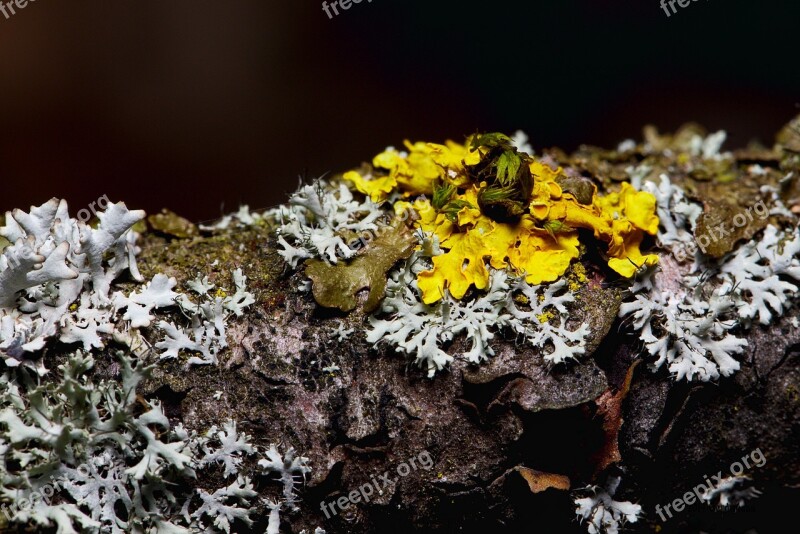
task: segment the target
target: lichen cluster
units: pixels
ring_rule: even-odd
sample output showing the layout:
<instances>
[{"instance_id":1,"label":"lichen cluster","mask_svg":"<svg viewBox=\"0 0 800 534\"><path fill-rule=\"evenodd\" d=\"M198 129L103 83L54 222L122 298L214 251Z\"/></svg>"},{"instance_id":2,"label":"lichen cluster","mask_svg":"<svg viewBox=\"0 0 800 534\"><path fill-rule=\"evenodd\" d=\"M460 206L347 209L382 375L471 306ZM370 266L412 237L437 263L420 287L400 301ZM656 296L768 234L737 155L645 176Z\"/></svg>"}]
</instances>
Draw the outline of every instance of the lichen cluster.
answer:
<instances>
[{"instance_id":1,"label":"lichen cluster","mask_svg":"<svg viewBox=\"0 0 800 534\"><path fill-rule=\"evenodd\" d=\"M158 273L144 285L136 263L138 233L131 228L146 215L119 203L98 212L96 226L70 218L66 202L54 199L27 212L17 210L7 214L0 232L10 243L0 256L0 353L5 367L0 374L0 501L0 525L15 523L40 529L54 527L59 532L230 532L232 528L252 525L255 512L269 517L267 533L278 534L281 511L296 510L295 488L310 470L307 460L290 448L282 455L275 446L258 446L229 419L201 431L170 422L158 400L144 401L136 392L160 361L181 359L186 367L218 364L218 354L228 346L226 326L232 316L241 316L256 300L246 287L247 279L240 268L233 271L230 291L216 285L204 274L186 282L187 292L177 292L178 280ZM278 476L283 489L279 498L260 501L253 481ZM45 353L57 341L63 344L56 371L47 368L54 360ZM105 368L116 366L116 379L96 377L94 369L99 359ZM240 210L238 221L255 221ZM126 272L136 286L123 282ZM113 355L117 364L106 361Z\"/></svg>"},{"instance_id":2,"label":"lichen cluster","mask_svg":"<svg viewBox=\"0 0 800 534\"><path fill-rule=\"evenodd\" d=\"M479 364L495 353L490 343L496 332L504 330L512 333L533 346L553 348L545 354L545 359L553 363L560 363L583 354L589 329L586 324L570 330L566 325L567 305L574 302L574 297L566 287L566 279L545 287L531 286L521 277L512 277L503 270L493 270L487 290L470 300L453 298L448 294L431 305L423 302L417 280L418 273L429 268L438 251L430 240L391 275L382 306L377 316L371 317L366 340L371 343L388 343L399 351L413 357L416 364L425 369L431 377L454 359L441 348L457 336L464 334L473 346L462 356L470 363Z\"/></svg>"},{"instance_id":3,"label":"lichen cluster","mask_svg":"<svg viewBox=\"0 0 800 534\"><path fill-rule=\"evenodd\" d=\"M444 252L432 260L432 268L419 273L418 282L426 305L442 299L446 288L455 299L462 299L470 287L485 289L489 281L489 268L515 270L531 284L555 281L564 274L572 261L580 256L580 229L587 230L595 239L605 243L609 267L623 276L632 277L639 267L656 264L657 255L642 255L640 246L645 234L654 235L658 227L654 196L623 183L620 191L600 197L594 184L559 167L553 167L516 150L510 138L497 134L471 137L466 144L406 143L408 153L390 149L374 158L372 171L362 173L352 170L343 177L374 200L386 199L392 193L399 198L394 204L395 211L412 209L419 214L418 227L426 233L436 235Z\"/></svg>"},{"instance_id":4,"label":"lichen cluster","mask_svg":"<svg viewBox=\"0 0 800 534\"><path fill-rule=\"evenodd\" d=\"M742 367L749 328L769 325L796 309L800 281L800 178L800 135L787 134L773 152L756 151L764 166L722 151L725 133L706 135L691 126L669 137L647 129L643 142L626 141L612 151L584 148L569 156L555 149L536 156L522 135L475 134L462 143L405 142L404 150L389 148L358 169L301 186L286 205L254 214L246 206L214 224L198 227L166 212L151 218L151 228L200 243L240 248L234 233L258 225L259 247L272 246L285 263L280 292L298 290L297 297L331 310L314 319L330 324L331 337L339 342L387 345L410 359L432 378L459 360L462 367L483 364L493 357L500 339L523 344L539 365L567 364L597 348L608 330L588 323L596 305L590 295L613 294L614 310L605 310L638 344L652 369L680 380L720 381ZM192 266L141 276L136 261L143 213L110 203L93 225L70 218L65 201L52 200L30 210L7 213L0 235L9 240L0 257L0 499L15 506L9 521L58 531L227 532L264 520L268 534L280 532L281 514L298 512L297 485L310 473L309 461L294 450L246 435L228 418L206 428L189 428L170 420L160 402L137 397L137 388L161 364L185 370L224 363L231 327L263 297L249 285L264 279L257 268L229 266L230 284ZM620 480L612 476L604 487L576 496L576 513L590 531L612 533L640 516L641 507L615 498ZM715 500L740 503L755 495L730 482ZM312 361L329 376L342 369L331 361ZM728 231L723 224L738 217L743 223ZM271 499L259 490L272 484Z\"/></svg>"},{"instance_id":5,"label":"lichen cluster","mask_svg":"<svg viewBox=\"0 0 800 534\"><path fill-rule=\"evenodd\" d=\"M659 269L648 272L630 288L631 299L620 308L620 316L636 330L643 344L644 351L656 359L650 363L655 371L666 364L671 374L678 379L709 381L733 374L741 366L737 359L748 347L746 339L740 337L755 321L766 326L795 306L800 276L800 236L795 215L788 210L774 188L765 183L756 189L762 195L752 200L763 205L761 220L765 227L759 236L740 245L721 257L715 257L692 245L707 235L698 233L698 221L709 212L699 202L690 200L688 193L664 173L655 172L644 163L638 168L627 169L631 179L656 196L661 224L657 237L659 245L666 253ZM715 165L732 165L733 154L719 152L726 135L719 132L706 138L694 134L686 143L674 142L673 150L679 151L676 159L700 168L707 159ZM762 167L752 166L744 170L746 175L762 176L767 173ZM775 225L788 220L788 229L782 230ZM783 179L788 183L794 176L790 171Z\"/></svg>"},{"instance_id":6,"label":"lichen cluster","mask_svg":"<svg viewBox=\"0 0 800 534\"><path fill-rule=\"evenodd\" d=\"M340 180L321 180L303 187L291 197L288 207L273 211L281 253L293 269L307 259L306 274L313 280L312 290L318 303L346 311L354 309L358 289L370 288L365 312L376 308L375 289L387 287L385 300L370 323L367 338L372 343L387 343L411 357L432 376L454 358L445 349L461 333L472 341L472 349L462 355L469 363L480 363L494 353L489 341L499 332L508 333L541 350L547 362L560 363L583 354L589 330L587 324L566 324L577 283L562 281L569 267L590 247L605 256L610 271L627 278L658 261L656 254L643 254L640 249L645 236L657 233L656 198L625 183L616 191L600 196L594 183L571 170L552 165L519 150L515 140L500 133L470 136L465 143L406 143L406 152L390 148L375 157L369 167L344 173ZM399 220L415 231L416 253L393 256L387 252L405 250L399 243L383 249L382 231L389 225L397 227ZM360 265L371 255L371 265L404 261L395 271L387 272L386 265L369 277ZM358 202L346 184L364 197ZM353 242L365 244L364 250L352 246Z\"/></svg>"},{"instance_id":7,"label":"lichen cluster","mask_svg":"<svg viewBox=\"0 0 800 534\"><path fill-rule=\"evenodd\" d=\"M304 458L295 458L293 449L286 452L286 462L274 447L264 451L251 443L251 437L237 431L235 421L224 421L221 428L214 426L201 434L170 422L158 402L152 401L144 409L137 400L137 388L153 369L119 352L120 380L91 380L94 357L77 351L59 367L59 378L42 385L8 373L0 376L0 423L5 427L0 437L0 495L11 504L1 507L8 520L41 528L55 526L59 532L141 532L230 532L233 524L251 525L256 493L251 478L242 472L243 462L251 456L266 455L259 463L266 473L277 473L285 480L286 493L292 496L297 479L309 471ZM195 479L211 475L219 480L211 490L195 486Z\"/></svg>"},{"instance_id":8,"label":"lichen cluster","mask_svg":"<svg viewBox=\"0 0 800 534\"><path fill-rule=\"evenodd\" d=\"M375 287L387 296L369 323L367 341L388 344L411 357L432 375L454 359L445 348L463 333L473 344L462 356L469 363L479 363L494 354L490 342L498 332L513 333L539 349L548 362L561 363L582 354L589 330L585 325L567 325L568 306L581 283L570 282L564 290L565 272L590 252L607 262L606 278L632 279L629 298L620 315L637 330L656 370L666 363L675 378L709 380L732 374L747 343L735 335L755 320L767 324L791 305L800 239L774 225L757 225L750 210L744 236L764 232L729 256L712 254L712 250L732 250L734 245L719 238L704 250L708 237L696 235L722 213L711 211L669 176L670 170L721 183L732 179L736 172L730 153L723 153L724 131L704 137L691 129L666 139L648 130L645 144L625 141L614 155L622 161L638 152L639 164L605 170L615 181L601 183L585 174L605 175L580 156L559 165L551 154L537 158L516 148L519 141L501 134L473 135L462 144L451 141L441 144L406 141L404 151L388 148L362 168L344 173L339 181L320 181L297 192L280 214L277 231L284 256L293 268L306 257L314 264L307 269L318 303L348 311L355 309L359 289L371 288L366 312L375 309ZM416 253L388 256L374 237L388 224L386 213L404 221L417 233ZM761 184L750 199L769 205L769 215L793 218L773 186ZM383 266L369 277L349 261L363 262L372 254L371 264ZM668 273L657 267L660 252L669 252ZM375 257L404 263L391 272ZM365 196L359 202L345 184ZM366 249L351 246L356 237ZM640 249L649 236L649 252ZM753 165L753 175L767 173Z\"/></svg>"},{"instance_id":9,"label":"lichen cluster","mask_svg":"<svg viewBox=\"0 0 800 534\"><path fill-rule=\"evenodd\" d=\"M497 134L475 135L463 143L405 143L405 150L387 149L367 164L330 181L318 181L316 206L334 205L333 211L348 213L351 227L377 210L397 216L415 231L416 249L386 274L385 295L379 308L368 319L366 341L375 344L384 343L409 356L432 377L460 356L469 364L480 364L494 355L493 340L507 333L537 349L547 363L562 363L583 354L591 333L586 324L570 319L570 312L581 307L577 297L590 266L594 280L624 288L626 298L619 310L620 324L637 337L653 371L666 368L676 380L717 381L738 371L748 344L745 333L755 323L767 326L796 307L800 265L800 237L797 218L800 202L786 193L797 185L798 156L780 144L772 152L754 151L768 166L741 164L734 154L722 151L726 133L705 134L692 125L669 137L646 128L644 142L625 141L615 151L587 150L568 156L556 150L537 158L517 148L522 141ZM595 488L593 496L576 498L577 514L591 532L616 532L623 523L636 521L642 510L638 505L613 499L618 479L605 489ZM278 221L278 235L291 235L294 250L284 245L288 257L309 257L318 266L335 259L308 237L325 228L325 240L338 234L337 247L348 246L358 232L330 232L328 209L312 208L305 197L298 203L314 213L302 230ZM347 277L350 259L380 253L381 242L361 239L364 249L338 255L335 273ZM340 193L343 182L365 197L360 202ZM312 276L315 298L318 286L338 287L323 276ZM459 337L466 338L468 348L462 354L453 353ZM379 236L383 218L375 217Z\"/></svg>"}]
</instances>

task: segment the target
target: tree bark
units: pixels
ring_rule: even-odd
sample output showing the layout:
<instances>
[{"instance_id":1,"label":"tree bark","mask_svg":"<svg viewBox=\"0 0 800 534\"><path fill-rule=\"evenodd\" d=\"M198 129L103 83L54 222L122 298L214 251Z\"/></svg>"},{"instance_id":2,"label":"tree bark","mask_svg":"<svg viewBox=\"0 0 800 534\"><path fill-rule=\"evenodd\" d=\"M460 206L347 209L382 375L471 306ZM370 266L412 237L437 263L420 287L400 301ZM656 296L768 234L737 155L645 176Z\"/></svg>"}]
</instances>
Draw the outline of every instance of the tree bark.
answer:
<instances>
[{"instance_id":1,"label":"tree bark","mask_svg":"<svg viewBox=\"0 0 800 534\"><path fill-rule=\"evenodd\" d=\"M228 332L231 348L217 367L199 367L186 372L179 362L160 365L142 393L147 398L161 398L171 418L197 430L231 417L260 444L284 443L310 458L313 470L302 491L301 511L281 516L285 530L296 533L321 526L331 533L408 532L586 532L575 518L573 495L565 489L564 476L572 490L603 482L608 475L622 474L622 485L615 498L641 503L645 518L625 528L630 532L675 532L763 532L768 520L781 517L788 522L790 511L783 503L797 498L800 481L800 331L790 320L796 309L769 328L754 327L748 334L749 347L736 376L713 383L675 383L664 370L653 374L644 363L632 367L640 352L638 337L629 334L616 318L622 290L604 285L602 274L590 272L571 321L589 321L594 335L582 360L549 368L537 349L497 338L496 355L479 368L458 360L432 379L384 345L370 346L364 339L364 315L338 313L319 307L309 293L296 290L304 276L286 270L266 229L255 227L217 235L174 239L150 232L145 239L139 267L147 278L160 271L186 282L200 265L223 277L235 267L243 266L258 302ZM757 448L767 457L765 466L747 470L764 495L736 515L697 503L663 523L655 513L656 505L666 505ZM341 341L335 332L340 325L355 331ZM335 501L360 500L343 510ZM448 352L458 354L462 342L457 340ZM433 465L422 465L428 453Z\"/></svg>"}]
</instances>

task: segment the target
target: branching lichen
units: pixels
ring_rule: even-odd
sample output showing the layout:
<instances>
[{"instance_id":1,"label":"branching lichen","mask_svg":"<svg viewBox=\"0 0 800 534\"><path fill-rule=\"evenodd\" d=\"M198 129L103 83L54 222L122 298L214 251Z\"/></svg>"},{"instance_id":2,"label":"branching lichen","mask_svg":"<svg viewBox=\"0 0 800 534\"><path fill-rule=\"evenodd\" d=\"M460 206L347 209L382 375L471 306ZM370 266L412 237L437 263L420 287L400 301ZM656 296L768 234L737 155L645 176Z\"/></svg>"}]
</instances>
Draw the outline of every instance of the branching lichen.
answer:
<instances>
[{"instance_id":1,"label":"branching lichen","mask_svg":"<svg viewBox=\"0 0 800 534\"><path fill-rule=\"evenodd\" d=\"M6 365L17 366L23 363L37 368L40 374L47 372L42 363L34 361L30 356L43 348L50 338L60 335L65 342L81 342L85 348L103 346L97 333L107 333L111 328L111 302L109 292L112 282L127 269L136 280L141 280L135 261L136 235L129 228L144 217L144 212L128 210L123 203L109 205L105 211L98 212L99 224L94 228L69 216L66 201L52 200L27 212L16 210L6 215L6 224L0 230L0 234L13 243L0 254L0 346ZM85 290L87 295L75 306Z\"/></svg>"},{"instance_id":2,"label":"branching lichen","mask_svg":"<svg viewBox=\"0 0 800 534\"><path fill-rule=\"evenodd\" d=\"M589 488L593 495L587 497L575 499L576 509L576 514L581 521L586 521L587 531L591 534L618 534L621 527L628 523L633 523L637 521L642 512L641 506L630 502L620 502L613 499L620 481L620 477L613 477L609 480L606 488L595 487Z\"/></svg>"},{"instance_id":3,"label":"branching lichen","mask_svg":"<svg viewBox=\"0 0 800 534\"><path fill-rule=\"evenodd\" d=\"M678 379L707 381L730 375L741 367L734 357L744 352L747 342L734 334L748 328L755 319L765 326L789 308L798 288L792 281L800 281L800 236L796 230L785 232L769 224L761 236L744 244L726 257L716 259L695 250L689 263L669 262L671 273L651 271L631 287L632 300L622 305L619 313L637 330L647 352L656 359L651 366L656 370L666 363L671 373ZM684 190L662 173L659 184L645 182L642 187L655 195L661 222L657 236L659 243L679 259L686 259L685 249L691 249L692 237L690 231L702 210L699 205L689 202ZM696 155L715 159L721 135L712 141L697 144ZM766 199L775 205L775 198Z\"/></svg>"},{"instance_id":4,"label":"branching lichen","mask_svg":"<svg viewBox=\"0 0 800 534\"><path fill-rule=\"evenodd\" d=\"M280 253L292 267L296 267L300 261L310 258L317 258L335 265L340 259L349 259L357 252L350 246L350 242L361 237L364 232L375 232L379 229L377 220L384 215L373 202L368 199L362 202L355 200L352 193L343 183L337 189L321 179L314 184L303 186L290 197L288 206L280 209L279 219L280 223L277 229L278 241L281 247Z\"/></svg>"},{"instance_id":5,"label":"branching lichen","mask_svg":"<svg viewBox=\"0 0 800 534\"><path fill-rule=\"evenodd\" d=\"M433 235L422 239L424 245L391 274L387 288L387 295L377 316L371 318L367 341L373 343L386 342L399 351L414 357L416 364L426 370L431 377L454 359L442 347L463 333L472 344L471 349L462 355L468 362L478 364L495 353L490 344L496 332L507 331L517 335L532 346L541 348L547 361L557 363L576 357L584 352L585 339L590 331L585 324L572 331L566 328L567 304L573 301L572 295L565 291L566 280L542 288L530 285L521 277L512 277L504 270L492 269L487 291L476 291L474 297L469 299L455 299L447 293L435 304L425 304L417 282L417 274L429 267L431 259L441 253Z\"/></svg>"},{"instance_id":6,"label":"branching lichen","mask_svg":"<svg viewBox=\"0 0 800 534\"><path fill-rule=\"evenodd\" d=\"M8 370L0 378L0 496L12 504L2 508L10 521L42 527L56 526L60 532L74 532L76 527L88 532L230 532L233 524L252 525L251 516L258 506L251 478L240 473L244 459L264 454L269 460L268 466L283 478L283 506L295 507L295 475L309 472L306 458L297 458L291 448L283 457L273 444L267 450L254 445L248 435L238 432L235 422L228 421L201 434L170 424L157 400L148 402L143 410L136 396L137 385L153 370L119 352L120 379L94 381L90 373L95 363L91 354L73 353L59 369L59 379L39 386L22 370ZM207 489L194 483L199 471L215 469L221 465L223 486Z\"/></svg>"}]
</instances>

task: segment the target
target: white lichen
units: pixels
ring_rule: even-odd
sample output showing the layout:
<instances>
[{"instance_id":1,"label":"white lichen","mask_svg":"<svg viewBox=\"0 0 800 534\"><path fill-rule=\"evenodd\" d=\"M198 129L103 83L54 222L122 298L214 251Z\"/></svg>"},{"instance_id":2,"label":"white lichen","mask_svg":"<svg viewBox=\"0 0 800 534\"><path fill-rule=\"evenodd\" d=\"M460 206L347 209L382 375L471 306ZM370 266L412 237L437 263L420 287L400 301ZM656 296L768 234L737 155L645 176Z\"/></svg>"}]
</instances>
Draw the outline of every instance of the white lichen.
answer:
<instances>
[{"instance_id":1,"label":"white lichen","mask_svg":"<svg viewBox=\"0 0 800 534\"><path fill-rule=\"evenodd\" d=\"M657 276L653 291L636 294L632 302L623 303L620 309L620 316L626 318L639 334L647 352L656 359L650 366L656 371L666 363L670 372L678 379L707 381L730 375L739 369L739 363L733 356L740 354L747 345L746 341L729 333L737 323L729 320L729 313L734 306L730 296L716 292L707 300L687 294L677 293L663 289L658 281L661 277Z\"/></svg>"},{"instance_id":2,"label":"white lichen","mask_svg":"<svg viewBox=\"0 0 800 534\"><path fill-rule=\"evenodd\" d=\"M232 213L225 215L220 219L211 224L200 224L199 229L205 231L217 231L226 230L230 228L245 228L255 226L264 222L272 220L276 212L275 208L268 209L264 210L260 213L251 211L248 205L242 205L237 212Z\"/></svg>"},{"instance_id":3,"label":"white lichen","mask_svg":"<svg viewBox=\"0 0 800 534\"><path fill-rule=\"evenodd\" d=\"M587 531L591 534L618 534L621 527L628 523L635 523L638 519L642 512L641 506L627 501L616 501L612 498L616 492L620 481L620 477L614 477L609 480L607 488L593 487L589 489L593 494L583 498L576 498L574 501L576 505L576 514L580 521L586 521Z\"/></svg>"},{"instance_id":4,"label":"white lichen","mask_svg":"<svg viewBox=\"0 0 800 534\"><path fill-rule=\"evenodd\" d=\"M130 322L130 328L136 328L149 327L154 319L152 313L154 309L174 306L178 294L171 290L177 285L177 280L158 273L140 292L134 292L127 296L117 291L112 299L115 311L126 310L122 316L123 320Z\"/></svg>"},{"instance_id":5,"label":"white lichen","mask_svg":"<svg viewBox=\"0 0 800 534\"><path fill-rule=\"evenodd\" d=\"M616 151L623 154L634 151L637 147L637 144L635 140L631 139L626 139L618 144Z\"/></svg>"},{"instance_id":6,"label":"white lichen","mask_svg":"<svg viewBox=\"0 0 800 534\"><path fill-rule=\"evenodd\" d=\"M386 294L379 311L371 318L366 340L371 343L386 342L399 352L412 356L417 365L427 370L429 378L450 363L454 358L442 348L462 334L471 342L470 350L461 355L468 362L478 364L495 354L491 344L496 332L505 330L515 334L532 346L541 348L547 362L556 363L575 358L584 352L585 339L589 333L588 325L583 324L573 331L566 327L567 305L575 298L565 290L565 280L546 286L529 286L522 277L511 277L506 271L491 269L489 288L470 299L454 299L447 292L440 301L433 305L423 304L417 282L417 273L430 267L428 258L438 252L434 240L423 240L421 250L415 251L405 263L390 273ZM517 304L517 300L526 301L523 305Z\"/></svg>"},{"instance_id":7,"label":"white lichen","mask_svg":"<svg viewBox=\"0 0 800 534\"><path fill-rule=\"evenodd\" d=\"M748 501L757 498L762 492L752 486L752 482L748 477L740 476L730 476L720 480L709 490L701 496L701 501L711 506L716 506L721 508L738 507L742 507L746 505Z\"/></svg>"},{"instance_id":8,"label":"white lichen","mask_svg":"<svg viewBox=\"0 0 800 534\"><path fill-rule=\"evenodd\" d=\"M284 454L280 453L274 444L264 452L266 458L259 460L258 464L264 472L277 475L279 480L283 486L283 504L292 509L296 508L296 487L301 480L304 481L306 476L311 470L308 464L308 458L297 455L295 449L290 447Z\"/></svg>"},{"instance_id":9,"label":"white lichen","mask_svg":"<svg viewBox=\"0 0 800 534\"><path fill-rule=\"evenodd\" d=\"M265 454L271 467L279 460L284 499L280 502L294 507L297 475L310 472L305 458L297 457L291 448L282 456L273 444L267 451L253 444L249 435L238 431L236 423L228 420L200 435L179 425L173 427L156 400L143 405L136 395L137 385L148 376L150 368L119 352L120 379L93 381L91 372L95 362L91 355L76 352L59 369L59 379L40 385L21 369L10 369L0 376L0 499L6 502L0 509L9 522L40 528L56 527L59 532L226 532L253 525L252 515L260 507L251 477L240 472L245 458ZM199 473L210 469L218 483L210 487L198 485Z\"/></svg>"},{"instance_id":10,"label":"white lichen","mask_svg":"<svg viewBox=\"0 0 800 534\"><path fill-rule=\"evenodd\" d=\"M200 446L204 455L198 462L200 468L213 464L221 464L224 468L223 476L228 477L238 473L243 458L256 452L254 448L250 443L251 437L244 433L237 432L236 423L232 421L225 422L220 430L215 424L206 432ZM213 447L208 444L214 441L218 442L220 447Z\"/></svg>"},{"instance_id":11,"label":"white lichen","mask_svg":"<svg viewBox=\"0 0 800 534\"><path fill-rule=\"evenodd\" d=\"M46 203L27 212L16 210L6 214L6 223L0 230L0 234L13 243L0 254L0 348L7 366L24 364L37 368L41 375L47 371L40 362L33 362L29 355L41 350L50 338L59 337L66 343L79 342L87 349L104 345L100 334L111 332L112 306L109 291L112 283L127 269L135 280L142 281L135 262L136 236L129 228L144 217L143 211L129 211L123 203L111 204L103 211L96 212L100 223L94 228L83 222L69 217L67 202L52 199Z\"/></svg>"},{"instance_id":12,"label":"white lichen","mask_svg":"<svg viewBox=\"0 0 800 534\"><path fill-rule=\"evenodd\" d=\"M644 181L650 174L653 168L648 165L644 164L635 165L628 166L625 170L628 176L631 185L637 190L642 190Z\"/></svg>"},{"instance_id":13,"label":"white lichen","mask_svg":"<svg viewBox=\"0 0 800 534\"><path fill-rule=\"evenodd\" d=\"M725 287L729 288L741 320L746 325L755 320L764 325L770 324L774 316L781 316L798 290L798 286L788 280L800 281L800 235L797 228L790 232L779 231L775 226L769 225L765 230L761 239L751 241L741 246L729 257L723 260L718 267L719 273L718 278L722 279Z\"/></svg>"},{"instance_id":14,"label":"white lichen","mask_svg":"<svg viewBox=\"0 0 800 534\"><path fill-rule=\"evenodd\" d=\"M350 338L354 331L354 328L346 328L344 323L341 321L339 321L336 329L333 330L333 336L340 342L344 341Z\"/></svg>"},{"instance_id":15,"label":"white lichen","mask_svg":"<svg viewBox=\"0 0 800 534\"><path fill-rule=\"evenodd\" d=\"M525 132L521 130L517 130L511 138L511 142L514 147L520 152L533 156L535 152L529 142L529 137Z\"/></svg>"},{"instance_id":16,"label":"white lichen","mask_svg":"<svg viewBox=\"0 0 800 534\"><path fill-rule=\"evenodd\" d=\"M157 344L163 358L175 358L183 350L194 353L188 364L215 364L220 351L227 347L225 324L230 315L240 316L256 300L246 289L246 278L239 268L232 273L234 289L229 293L221 288L213 298L207 294L215 286L201 276L187 285L200 296L198 304L184 294L173 291L177 284L176 279L158 274L142 288L127 294L121 291L110 292L113 283L126 269L136 281L143 281L136 266L136 234L129 228L144 217L144 212L128 210L124 204L109 204L106 210L97 212L99 222L96 228L69 217L66 201L52 200L27 212L16 210L6 215L6 225L0 229L0 233L12 242L0 256L0 352L7 366L14 367L25 364L43 374L47 371L41 359L35 357L53 337L67 344L79 344L86 351L104 348L111 339L140 348L142 344L137 330L156 324L167 334L167 338ZM184 329L165 319L157 320L155 310L180 306L189 319L189 329Z\"/></svg>"},{"instance_id":17,"label":"white lichen","mask_svg":"<svg viewBox=\"0 0 800 534\"><path fill-rule=\"evenodd\" d=\"M689 152L692 156L701 157L705 159L722 159L731 155L728 153L721 153L721 148L727 138L727 132L721 130L704 137L696 134L692 136L689 142Z\"/></svg>"},{"instance_id":18,"label":"white lichen","mask_svg":"<svg viewBox=\"0 0 800 534\"><path fill-rule=\"evenodd\" d=\"M321 259L333 264L337 263L340 259L348 259L355 255L357 250L349 245L354 240L360 238L366 233L371 236L378 228L378 220L385 214L368 198L362 201L355 200L352 192L343 183L336 187L323 180L318 180L314 184L303 186L290 197L288 205L280 209L277 231L280 255L294 268L303 260L310 258Z\"/></svg>"},{"instance_id":19,"label":"white lichen","mask_svg":"<svg viewBox=\"0 0 800 534\"><path fill-rule=\"evenodd\" d=\"M669 249L676 245L681 244L685 245L693 241L693 237L691 231L694 230L697 220L702 213L702 206L691 202L687 199L683 190L672 183L666 174L661 174L659 184L648 181L641 184L640 188L654 195L656 199L657 214L660 221L660 228L658 234L659 245Z\"/></svg>"},{"instance_id":20,"label":"white lichen","mask_svg":"<svg viewBox=\"0 0 800 534\"><path fill-rule=\"evenodd\" d=\"M211 519L216 528L230 534L232 523L238 521L249 527L254 523L250 517L249 502L258 495L248 477L238 477L226 487L217 489L213 493L209 493L202 489L197 489L197 495L202 503L191 515L193 531L205 529L205 525L201 521L206 518Z\"/></svg>"},{"instance_id":21,"label":"white lichen","mask_svg":"<svg viewBox=\"0 0 800 534\"><path fill-rule=\"evenodd\" d=\"M187 328L176 326L173 322L162 320L156 325L167 335L164 339L156 343L155 347L160 350L159 356L161 360L177 359L182 351L194 354L186 361L187 365L215 365L218 361L218 354L228 346L226 331L226 324L230 315L241 316L246 308L255 302L254 296L246 290L246 278L240 269L235 269L232 274L235 290L232 295L221 288L212 295L211 292L216 286L208 281L207 277L198 276L186 284L196 295L197 302L184 293L174 296L174 301L189 319Z\"/></svg>"},{"instance_id":22,"label":"white lichen","mask_svg":"<svg viewBox=\"0 0 800 534\"><path fill-rule=\"evenodd\" d=\"M281 500L266 499L264 502L270 511L268 522L267 534L279 534L280 512L285 508L291 511L297 510L296 488L300 480L304 481L306 476L311 470L308 464L308 458L297 455L294 448L289 448L284 454L280 453L274 444L264 452L266 458L259 460L258 464L266 474L277 475L277 481L283 485L283 495Z\"/></svg>"},{"instance_id":23,"label":"white lichen","mask_svg":"<svg viewBox=\"0 0 800 534\"><path fill-rule=\"evenodd\" d=\"M516 278L511 285L512 291L508 294L503 308L511 314L512 318L508 323L508 327L532 346L544 348L544 360L556 364L575 359L585 352L586 337L591 333L587 323L581 323L573 331L567 327L567 319L569 315L567 305L575 301L574 295L567 289L567 281L563 279L545 286L531 286L525 282L523 278ZM527 303L521 307L516 304L519 295Z\"/></svg>"},{"instance_id":24,"label":"white lichen","mask_svg":"<svg viewBox=\"0 0 800 534\"><path fill-rule=\"evenodd\" d=\"M666 363L669 370L677 379L698 379L706 381L730 375L740 368L735 358L743 352L748 342L734 334L747 329L755 320L766 326L790 307L798 288L795 282L800 280L800 236L797 231L781 231L773 225L767 226L762 235L746 243L721 260L710 258L701 253L694 244L692 230L702 210L699 205L689 201L681 188L662 174L658 185L648 181L640 185L656 197L660 226L657 237L659 245L667 249L680 261L690 254L694 259L693 263L679 264L662 257L662 263L669 272L658 269L634 281L630 289L631 299L622 305L620 315L637 330L646 352L656 358L651 367L658 370ZM722 138L718 136L697 149L699 154L709 158ZM777 206L775 199L770 198L771 206ZM631 180L642 178L631 173Z\"/></svg>"},{"instance_id":25,"label":"white lichen","mask_svg":"<svg viewBox=\"0 0 800 534\"><path fill-rule=\"evenodd\" d=\"M769 198L772 206L769 212L770 215L772 215L794 219L795 215L784 204L781 197L779 188L768 185L764 185L760 187L760 192ZM793 173L789 173L783 180L791 180Z\"/></svg>"}]
</instances>

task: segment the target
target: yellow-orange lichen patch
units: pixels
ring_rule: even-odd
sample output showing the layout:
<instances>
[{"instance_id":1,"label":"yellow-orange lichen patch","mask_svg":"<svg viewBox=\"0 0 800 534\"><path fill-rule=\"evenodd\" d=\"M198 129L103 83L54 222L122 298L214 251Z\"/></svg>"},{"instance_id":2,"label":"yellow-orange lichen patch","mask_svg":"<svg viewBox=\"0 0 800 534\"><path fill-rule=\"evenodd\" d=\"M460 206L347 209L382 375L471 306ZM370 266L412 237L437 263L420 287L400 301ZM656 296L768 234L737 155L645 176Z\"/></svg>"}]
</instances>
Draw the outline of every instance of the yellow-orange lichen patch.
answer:
<instances>
[{"instance_id":1,"label":"yellow-orange lichen patch","mask_svg":"<svg viewBox=\"0 0 800 534\"><path fill-rule=\"evenodd\" d=\"M485 183L475 183L470 180L468 168L480 161L480 151L471 151L469 141L463 145L449 141L444 145L405 142L407 153L389 149L373 159L376 176L363 176L354 170L344 176L355 188L377 201L386 199L396 189L414 201L398 201L394 206L397 213L413 208L418 216L415 223L422 231L437 236L443 253L432 259L432 269L419 273L418 282L424 302L433 303L441 299L447 290L456 298L461 299L472 286L481 289L487 287L489 276L487 264L496 269L510 268L524 275L527 282L533 284L555 281L566 272L573 260L579 257L581 250L579 229L590 230L595 239L606 243L609 267L624 277L633 277L640 267L657 263L657 255L641 253L640 247L645 235L656 233L659 221L655 213L656 200L650 193L638 191L627 183L622 183L620 191L601 196L594 189L590 203L580 203L572 193L564 191L558 182L564 171L533 159L529 165L534 181L527 209L517 220L498 221L479 210L479 194ZM449 205L457 207L450 215L435 208L429 199L437 180L456 186Z\"/></svg>"}]
</instances>

